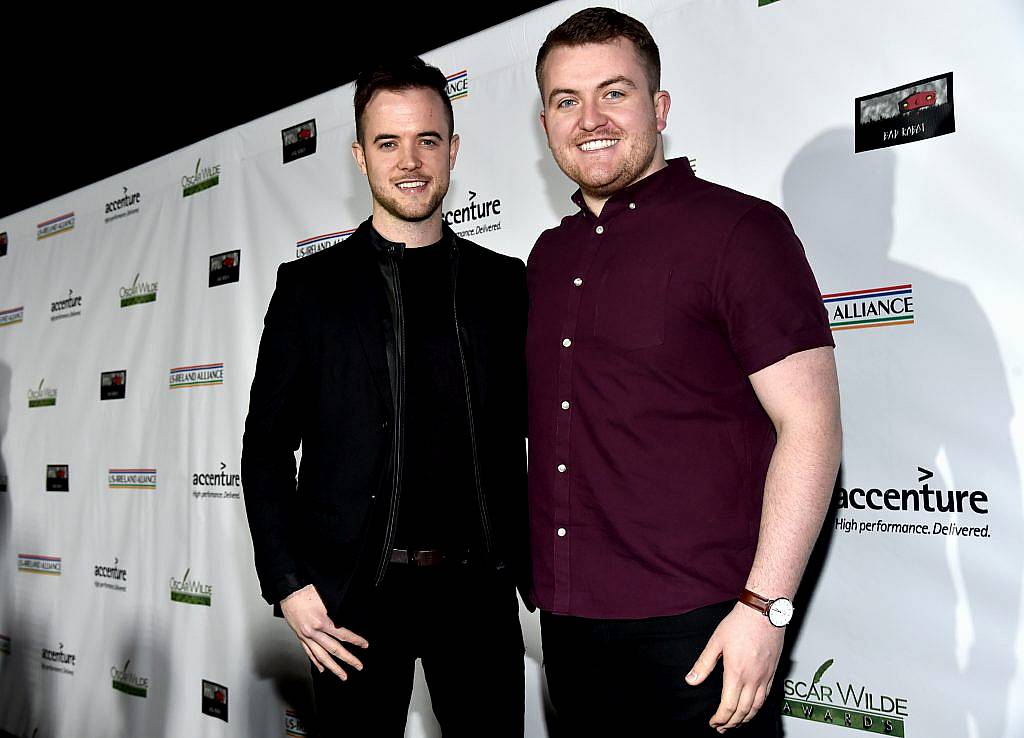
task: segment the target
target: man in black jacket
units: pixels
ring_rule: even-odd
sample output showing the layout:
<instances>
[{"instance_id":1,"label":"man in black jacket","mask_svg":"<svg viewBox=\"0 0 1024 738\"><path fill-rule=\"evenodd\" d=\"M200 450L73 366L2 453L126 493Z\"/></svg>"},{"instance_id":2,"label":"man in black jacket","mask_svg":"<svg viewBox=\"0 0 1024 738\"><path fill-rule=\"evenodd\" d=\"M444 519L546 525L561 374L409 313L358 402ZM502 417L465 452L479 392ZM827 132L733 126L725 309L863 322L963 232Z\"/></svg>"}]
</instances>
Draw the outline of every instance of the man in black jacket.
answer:
<instances>
[{"instance_id":1,"label":"man in black jacket","mask_svg":"<svg viewBox=\"0 0 1024 738\"><path fill-rule=\"evenodd\" d=\"M443 73L413 58L360 74L355 91L356 138L351 150L373 193L372 215L342 244L281 267L265 321L243 440L242 477L257 569L264 598L283 614L310 659L322 735L403 736L416 658L421 658L435 713L446 736L523 735L523 644L514 585L527 592L525 464L525 329L527 305L524 264L457 237L442 220L440 207L459 148ZM296 485L294 452L302 442L302 457Z\"/></svg>"}]
</instances>

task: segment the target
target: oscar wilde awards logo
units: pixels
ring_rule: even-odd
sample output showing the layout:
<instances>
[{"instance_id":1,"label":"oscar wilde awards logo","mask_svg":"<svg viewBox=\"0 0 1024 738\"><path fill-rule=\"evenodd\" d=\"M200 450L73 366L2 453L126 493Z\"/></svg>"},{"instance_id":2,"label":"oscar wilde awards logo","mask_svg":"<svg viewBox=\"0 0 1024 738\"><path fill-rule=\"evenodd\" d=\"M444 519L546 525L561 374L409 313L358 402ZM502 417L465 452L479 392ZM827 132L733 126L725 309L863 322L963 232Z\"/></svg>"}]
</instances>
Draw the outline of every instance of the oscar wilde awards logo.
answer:
<instances>
[{"instance_id":1,"label":"oscar wilde awards logo","mask_svg":"<svg viewBox=\"0 0 1024 738\"><path fill-rule=\"evenodd\" d=\"M283 146L283 163L286 164L297 159L316 153L316 125L315 118L305 122L281 131Z\"/></svg>"},{"instance_id":2,"label":"oscar wilde awards logo","mask_svg":"<svg viewBox=\"0 0 1024 738\"><path fill-rule=\"evenodd\" d=\"M61 573L61 558L56 556L18 553L18 570L23 572L59 576Z\"/></svg>"},{"instance_id":3,"label":"oscar wilde awards logo","mask_svg":"<svg viewBox=\"0 0 1024 738\"><path fill-rule=\"evenodd\" d=\"M828 312L831 330L835 331L908 325L914 325L914 308L912 286L910 283L884 287L826 294L821 295Z\"/></svg>"},{"instance_id":4,"label":"oscar wilde awards logo","mask_svg":"<svg viewBox=\"0 0 1024 738\"><path fill-rule=\"evenodd\" d=\"M94 565L94 587L120 592L125 592L127 584L127 573L125 569L119 566L119 559L115 557L112 565L106 564L100 564Z\"/></svg>"},{"instance_id":5,"label":"oscar wilde awards logo","mask_svg":"<svg viewBox=\"0 0 1024 738\"><path fill-rule=\"evenodd\" d=\"M955 129L952 72L858 98L855 102L855 152L862 152L921 140L953 133Z\"/></svg>"},{"instance_id":6,"label":"oscar wilde awards logo","mask_svg":"<svg viewBox=\"0 0 1024 738\"><path fill-rule=\"evenodd\" d=\"M459 100L468 97L469 91L469 79L467 70L461 70L446 77L447 84L446 91L448 96L451 101Z\"/></svg>"},{"instance_id":7,"label":"oscar wilde awards logo","mask_svg":"<svg viewBox=\"0 0 1024 738\"><path fill-rule=\"evenodd\" d=\"M340 243L356 231L355 227L342 231L320 235L305 239L296 243L296 260L324 250Z\"/></svg>"},{"instance_id":8,"label":"oscar wilde awards logo","mask_svg":"<svg viewBox=\"0 0 1024 738\"><path fill-rule=\"evenodd\" d=\"M73 676L77 657L73 654L64 652L64 643L59 643L58 648L54 649L45 648L41 649L41 668L45 670Z\"/></svg>"},{"instance_id":9,"label":"oscar wilde awards logo","mask_svg":"<svg viewBox=\"0 0 1024 738\"><path fill-rule=\"evenodd\" d=\"M105 214L104 223L109 223L115 220L136 214L140 212L141 198L141 193L137 192L133 193L129 193L127 187L122 187L123 191L122 196L105 204Z\"/></svg>"},{"instance_id":10,"label":"oscar wilde awards logo","mask_svg":"<svg viewBox=\"0 0 1024 738\"><path fill-rule=\"evenodd\" d=\"M73 229L75 224L75 216L74 212L69 212L38 224L37 225L37 240L41 240Z\"/></svg>"},{"instance_id":11,"label":"oscar wilde awards logo","mask_svg":"<svg viewBox=\"0 0 1024 738\"><path fill-rule=\"evenodd\" d=\"M212 600L212 585L204 584L197 580L189 580L190 567L179 581L172 576L169 581L171 602L210 607Z\"/></svg>"},{"instance_id":12,"label":"oscar wilde awards logo","mask_svg":"<svg viewBox=\"0 0 1024 738\"><path fill-rule=\"evenodd\" d=\"M158 282L153 282L139 281L140 274L137 273L131 285L119 288L120 307L124 308L132 306L156 301L157 297L158 286Z\"/></svg>"},{"instance_id":13,"label":"oscar wilde awards logo","mask_svg":"<svg viewBox=\"0 0 1024 738\"><path fill-rule=\"evenodd\" d=\"M128 490L157 491L157 468L110 468L108 472L108 488L112 490Z\"/></svg>"},{"instance_id":14,"label":"oscar wilde awards logo","mask_svg":"<svg viewBox=\"0 0 1024 738\"><path fill-rule=\"evenodd\" d=\"M235 250L211 256L209 262L209 278L208 287L213 287L230 283L237 283L239 280L240 250Z\"/></svg>"},{"instance_id":15,"label":"oscar wilde awards logo","mask_svg":"<svg viewBox=\"0 0 1024 738\"><path fill-rule=\"evenodd\" d=\"M224 384L224 363L212 363L212 364L184 366L170 369L170 389L191 388Z\"/></svg>"},{"instance_id":16,"label":"oscar wilde awards logo","mask_svg":"<svg viewBox=\"0 0 1024 738\"><path fill-rule=\"evenodd\" d=\"M83 299L81 295L75 295L72 289L69 289L67 297L51 302L51 315L50 320L55 321L68 318L80 316Z\"/></svg>"},{"instance_id":17,"label":"oscar wilde awards logo","mask_svg":"<svg viewBox=\"0 0 1024 738\"><path fill-rule=\"evenodd\" d=\"M929 481L935 476L931 470L918 466L918 487L839 487L835 501L838 511L834 526L836 531L849 534L898 534L922 536L951 536L985 538L991 537L989 524L976 525L986 519L977 517L989 514L989 495L983 490L971 489L949 490L933 489ZM909 513L944 514L940 520L917 517L913 522L885 520L869 511L900 515ZM949 519L955 513L955 519Z\"/></svg>"},{"instance_id":18,"label":"oscar wilde awards logo","mask_svg":"<svg viewBox=\"0 0 1024 738\"><path fill-rule=\"evenodd\" d=\"M125 662L123 667L119 668L115 666L111 668L110 672L112 680L112 688L125 694L145 699L148 695L149 681L148 677L138 675L129 669L130 663L130 659Z\"/></svg>"},{"instance_id":19,"label":"oscar wilde awards logo","mask_svg":"<svg viewBox=\"0 0 1024 738\"><path fill-rule=\"evenodd\" d=\"M57 405L57 388L44 387L45 378L43 378L36 389L28 391L28 408L51 407Z\"/></svg>"},{"instance_id":20,"label":"oscar wilde awards logo","mask_svg":"<svg viewBox=\"0 0 1024 738\"><path fill-rule=\"evenodd\" d=\"M7 326L23 322L24 314L24 306L17 306L19 307L10 308L0 311L0 327Z\"/></svg>"},{"instance_id":21,"label":"oscar wilde awards logo","mask_svg":"<svg viewBox=\"0 0 1024 738\"><path fill-rule=\"evenodd\" d=\"M126 394L126 370L115 370L117 371L101 372L100 401L118 399L124 399Z\"/></svg>"},{"instance_id":22,"label":"oscar wilde awards logo","mask_svg":"<svg viewBox=\"0 0 1024 738\"><path fill-rule=\"evenodd\" d=\"M228 723L228 689L227 687L205 679L202 679L202 713L222 720Z\"/></svg>"},{"instance_id":23,"label":"oscar wilde awards logo","mask_svg":"<svg viewBox=\"0 0 1024 738\"><path fill-rule=\"evenodd\" d=\"M213 187L219 184L219 176L221 169L219 164L210 165L201 168L201 158L197 160L194 173L191 175L185 175L181 178L182 194L183 198L188 197L202 191Z\"/></svg>"},{"instance_id":24,"label":"oscar wilde awards logo","mask_svg":"<svg viewBox=\"0 0 1024 738\"><path fill-rule=\"evenodd\" d=\"M501 230L501 220L496 218L502 214L502 202L500 198L486 199L482 197L478 198L478 193L469 189L467 205L442 212L442 218L453 230L459 237L470 238L485 233Z\"/></svg>"},{"instance_id":25,"label":"oscar wilde awards logo","mask_svg":"<svg viewBox=\"0 0 1024 738\"><path fill-rule=\"evenodd\" d=\"M825 675L834 664L834 659L827 659L817 670L809 682L790 679L785 680L782 713L785 717L798 718L822 724L843 727L865 732L900 737L906 736L906 721L909 716L907 699L869 690L865 686L851 682L826 680Z\"/></svg>"},{"instance_id":26,"label":"oscar wilde awards logo","mask_svg":"<svg viewBox=\"0 0 1024 738\"><path fill-rule=\"evenodd\" d=\"M69 476L69 466L65 464L52 464L47 466L46 471L46 482L45 489L49 492L69 492L69 487L70 481Z\"/></svg>"},{"instance_id":27,"label":"oscar wilde awards logo","mask_svg":"<svg viewBox=\"0 0 1024 738\"><path fill-rule=\"evenodd\" d=\"M193 473L191 482L193 497L197 499L219 499L236 500L241 498L241 488L240 473L226 472L226 466L225 462L220 462L220 471L209 473Z\"/></svg>"}]
</instances>

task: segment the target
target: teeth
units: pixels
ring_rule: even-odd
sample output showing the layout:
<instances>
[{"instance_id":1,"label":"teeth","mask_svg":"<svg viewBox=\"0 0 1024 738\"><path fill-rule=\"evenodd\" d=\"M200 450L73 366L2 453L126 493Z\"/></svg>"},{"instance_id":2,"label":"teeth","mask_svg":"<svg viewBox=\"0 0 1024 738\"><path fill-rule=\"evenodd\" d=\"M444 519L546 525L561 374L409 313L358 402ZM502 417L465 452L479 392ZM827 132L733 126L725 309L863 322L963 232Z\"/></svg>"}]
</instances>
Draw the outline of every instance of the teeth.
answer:
<instances>
[{"instance_id":1,"label":"teeth","mask_svg":"<svg viewBox=\"0 0 1024 738\"><path fill-rule=\"evenodd\" d=\"M608 148L616 144L619 141L612 139L605 139L601 140L597 140L585 142L578 146L584 151L593 151Z\"/></svg>"},{"instance_id":2,"label":"teeth","mask_svg":"<svg viewBox=\"0 0 1024 738\"><path fill-rule=\"evenodd\" d=\"M398 187L404 189L411 189L420 187L425 185L425 182L421 181L414 182L404 182L398 183Z\"/></svg>"}]
</instances>

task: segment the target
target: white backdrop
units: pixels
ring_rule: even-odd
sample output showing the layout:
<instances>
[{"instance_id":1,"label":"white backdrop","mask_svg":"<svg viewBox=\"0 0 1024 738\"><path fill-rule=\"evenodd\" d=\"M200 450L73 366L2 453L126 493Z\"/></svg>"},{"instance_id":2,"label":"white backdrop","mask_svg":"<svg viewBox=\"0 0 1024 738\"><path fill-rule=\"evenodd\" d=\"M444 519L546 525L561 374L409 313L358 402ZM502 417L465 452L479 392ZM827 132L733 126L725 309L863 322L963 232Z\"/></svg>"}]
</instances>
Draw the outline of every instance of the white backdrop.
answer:
<instances>
[{"instance_id":1,"label":"white backdrop","mask_svg":"<svg viewBox=\"0 0 1024 738\"><path fill-rule=\"evenodd\" d=\"M865 310L890 286L910 285L913 323L836 332L846 437L837 522L828 524L829 552L800 596L806 616L779 679L786 679L789 736L840 736L843 724L897 735L1008 738L1024 735L1024 684L1020 671L1024 545L1020 467L1023 428L1013 409L1022 402L1021 239L1024 6L1011 0L965 3L783 0L760 8L755 0L675 0L615 4L648 24L663 51L663 86L674 95L666 138L668 155L696 158L698 175L774 201L790 214L825 294L860 292L829 303L830 309ZM367 187L347 152L354 133L348 85L0 221L9 243L0 268L0 484L0 727L23 736L304 736L300 718L308 708L305 658L286 625L260 600L237 477L243 424L263 318L279 263L342 237L369 213ZM445 210L500 199L500 212L456 226L487 246L525 259L538 233L572 210L568 197L574 188L552 164L537 119L539 103L533 77L534 54L548 31L584 3L561 2L425 55L469 92L453 103L462 146ZM854 99L951 71L955 77L956 133L877 151L854 154ZM526 614L528 736L545 736L540 641L536 616ZM280 131L316 119L316 153L283 165ZM408 735L439 736L421 680L413 700ZM234 251L239 280L209 287L210 257ZM203 712L203 679L227 689L226 721ZM966 490L962 511L925 510L932 491ZM101 400L101 373L123 371L125 398ZM122 298L154 293L157 299L121 306ZM186 197L183 189L196 183L209 186Z\"/></svg>"}]
</instances>

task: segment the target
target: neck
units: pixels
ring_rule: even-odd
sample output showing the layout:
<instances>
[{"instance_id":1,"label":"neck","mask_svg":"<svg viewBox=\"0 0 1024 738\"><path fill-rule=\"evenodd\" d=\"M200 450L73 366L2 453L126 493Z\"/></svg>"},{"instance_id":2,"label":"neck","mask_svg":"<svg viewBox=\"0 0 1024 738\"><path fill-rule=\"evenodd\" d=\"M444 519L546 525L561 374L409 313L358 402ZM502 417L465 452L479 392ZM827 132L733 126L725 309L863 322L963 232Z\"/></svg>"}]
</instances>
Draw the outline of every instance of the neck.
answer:
<instances>
[{"instance_id":1,"label":"neck","mask_svg":"<svg viewBox=\"0 0 1024 738\"><path fill-rule=\"evenodd\" d=\"M667 163L664 154L662 138L659 134L654 154L649 165L640 175L623 187L629 186L666 167ZM582 196L587 206L595 216L599 217L607 200L616 193L601 195L587 192L581 188Z\"/></svg>"},{"instance_id":2,"label":"neck","mask_svg":"<svg viewBox=\"0 0 1024 738\"><path fill-rule=\"evenodd\" d=\"M438 242L442 235L440 206L427 218L421 221L408 221L396 217L374 200L372 214L372 224L374 229L387 240L405 244L406 248L414 248L428 245Z\"/></svg>"}]
</instances>

